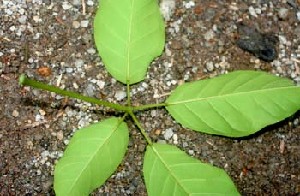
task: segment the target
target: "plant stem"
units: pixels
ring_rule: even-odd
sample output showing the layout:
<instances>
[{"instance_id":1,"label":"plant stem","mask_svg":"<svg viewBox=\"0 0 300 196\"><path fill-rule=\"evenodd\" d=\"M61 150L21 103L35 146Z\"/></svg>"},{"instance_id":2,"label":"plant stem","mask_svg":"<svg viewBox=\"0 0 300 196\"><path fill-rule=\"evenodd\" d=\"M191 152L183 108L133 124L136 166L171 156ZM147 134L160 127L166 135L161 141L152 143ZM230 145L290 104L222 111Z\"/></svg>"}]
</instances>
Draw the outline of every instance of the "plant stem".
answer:
<instances>
[{"instance_id":1,"label":"plant stem","mask_svg":"<svg viewBox=\"0 0 300 196\"><path fill-rule=\"evenodd\" d=\"M154 108L163 107L167 106L169 104L165 103L161 103L157 104L150 104L139 106L133 106L132 109L134 111L146 110Z\"/></svg>"},{"instance_id":2,"label":"plant stem","mask_svg":"<svg viewBox=\"0 0 300 196\"><path fill-rule=\"evenodd\" d=\"M131 106L131 102L130 91L130 86L128 82L127 84L127 105L130 106Z\"/></svg>"},{"instance_id":3,"label":"plant stem","mask_svg":"<svg viewBox=\"0 0 300 196\"><path fill-rule=\"evenodd\" d=\"M146 132L142 127L140 123L133 112L132 111L128 111L129 114L132 118L135 124L140 130L142 134L146 140L149 145L152 145L153 144L151 140Z\"/></svg>"},{"instance_id":4,"label":"plant stem","mask_svg":"<svg viewBox=\"0 0 300 196\"><path fill-rule=\"evenodd\" d=\"M19 79L19 83L20 85L29 86L40 89L56 93L62 95L67 96L73 98L79 99L90 103L104 106L109 107L115 109L119 111L123 111L128 112L130 109L130 107L124 106L121 105L108 102L98 99L86 96L84 96L78 93L71 91L64 90L59 88L58 87L42 83L35 80L29 79L23 74L22 74Z\"/></svg>"}]
</instances>

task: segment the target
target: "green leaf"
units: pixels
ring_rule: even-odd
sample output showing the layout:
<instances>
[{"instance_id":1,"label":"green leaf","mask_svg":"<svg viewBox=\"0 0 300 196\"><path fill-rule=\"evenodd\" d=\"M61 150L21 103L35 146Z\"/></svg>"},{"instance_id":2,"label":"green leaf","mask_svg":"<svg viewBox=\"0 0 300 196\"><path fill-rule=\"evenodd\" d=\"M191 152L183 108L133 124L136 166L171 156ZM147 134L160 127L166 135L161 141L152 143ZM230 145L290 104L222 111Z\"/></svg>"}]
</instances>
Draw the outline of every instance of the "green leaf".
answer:
<instances>
[{"instance_id":1,"label":"green leaf","mask_svg":"<svg viewBox=\"0 0 300 196\"><path fill-rule=\"evenodd\" d=\"M72 138L63 156L55 166L54 181L54 188L57 196L80 196L87 195L106 181L116 169L121 162L128 146L129 136L127 125L119 118L113 117L81 129L76 132Z\"/></svg>"},{"instance_id":2,"label":"green leaf","mask_svg":"<svg viewBox=\"0 0 300 196\"><path fill-rule=\"evenodd\" d=\"M153 146L148 146L147 149L144 160L143 172L148 194L149 196L170 195L176 195L180 196L187 195L229 195L233 196L239 194L230 178L224 170L212 166L208 164L203 163L196 159L188 156L186 153L174 146L163 144L153 144Z\"/></svg>"},{"instance_id":3,"label":"green leaf","mask_svg":"<svg viewBox=\"0 0 300 196\"><path fill-rule=\"evenodd\" d=\"M164 47L165 37L164 26L164 22L160 13L157 0L100 0L100 7L95 17L94 24L94 37L97 48L104 63L110 74L118 80L124 83L132 84L143 80L150 62L156 57L160 55Z\"/></svg>"},{"instance_id":4,"label":"green leaf","mask_svg":"<svg viewBox=\"0 0 300 196\"><path fill-rule=\"evenodd\" d=\"M254 133L264 127L282 120L296 112L300 107L300 88L295 86L292 81L263 72L249 71L237 71L232 73L211 79L183 84L176 89L166 101L168 105L166 108L175 120L184 126L194 130L211 134L215 134L233 137L237 137L246 136Z\"/></svg>"}]
</instances>

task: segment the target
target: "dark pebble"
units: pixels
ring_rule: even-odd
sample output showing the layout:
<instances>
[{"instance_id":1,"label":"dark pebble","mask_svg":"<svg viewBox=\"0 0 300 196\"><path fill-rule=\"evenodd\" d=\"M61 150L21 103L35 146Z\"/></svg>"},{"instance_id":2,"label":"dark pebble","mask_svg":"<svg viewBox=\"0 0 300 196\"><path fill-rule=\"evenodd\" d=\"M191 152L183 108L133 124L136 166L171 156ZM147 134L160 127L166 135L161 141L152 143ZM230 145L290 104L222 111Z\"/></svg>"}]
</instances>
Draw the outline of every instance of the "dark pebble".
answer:
<instances>
[{"instance_id":1,"label":"dark pebble","mask_svg":"<svg viewBox=\"0 0 300 196\"><path fill-rule=\"evenodd\" d=\"M276 49L276 45L278 42L278 37L272 34L264 34L259 32L256 28L248 26L242 23L240 23L236 26L238 26L238 31L239 37L236 43L240 48L251 53L260 59L267 62L270 62L277 58L278 55Z\"/></svg>"}]
</instances>

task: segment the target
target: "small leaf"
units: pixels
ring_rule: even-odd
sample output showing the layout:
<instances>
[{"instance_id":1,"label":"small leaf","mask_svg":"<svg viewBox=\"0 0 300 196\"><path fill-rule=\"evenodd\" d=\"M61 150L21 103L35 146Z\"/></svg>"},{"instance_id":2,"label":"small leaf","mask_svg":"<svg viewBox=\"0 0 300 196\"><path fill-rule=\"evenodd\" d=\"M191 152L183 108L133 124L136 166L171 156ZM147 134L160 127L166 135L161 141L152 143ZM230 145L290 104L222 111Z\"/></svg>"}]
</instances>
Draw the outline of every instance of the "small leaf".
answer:
<instances>
[{"instance_id":1,"label":"small leaf","mask_svg":"<svg viewBox=\"0 0 300 196\"><path fill-rule=\"evenodd\" d=\"M156 57L160 55L164 47L165 37L164 26L164 22L160 13L157 0L100 0L100 7L95 17L94 24L94 36L97 48L104 63L110 74L118 80L124 83L132 84L143 80L150 62Z\"/></svg>"},{"instance_id":2,"label":"small leaf","mask_svg":"<svg viewBox=\"0 0 300 196\"><path fill-rule=\"evenodd\" d=\"M55 167L54 180L54 187L56 195L67 196L78 196L87 195L95 189L100 186L110 177L122 160L128 146L129 136L127 125L119 118L113 117L81 129L76 132L72 138L64 154Z\"/></svg>"},{"instance_id":3,"label":"small leaf","mask_svg":"<svg viewBox=\"0 0 300 196\"><path fill-rule=\"evenodd\" d=\"M212 166L208 164L203 163L196 159L188 156L186 153L174 146L163 144L153 144L153 146L148 146L147 149L144 160L143 172L148 194L149 196L170 195L176 195L180 196L187 195L229 195L233 196L239 194L230 178L224 170Z\"/></svg>"},{"instance_id":4,"label":"small leaf","mask_svg":"<svg viewBox=\"0 0 300 196\"><path fill-rule=\"evenodd\" d=\"M251 71L237 71L232 73L211 79L183 84L176 89L166 101L168 105L166 108L175 119L184 126L194 130L211 134L215 134L233 137L237 137L246 136L252 134L266 126L280 121L296 112L300 107L300 88L295 86L292 81L263 72Z\"/></svg>"}]
</instances>

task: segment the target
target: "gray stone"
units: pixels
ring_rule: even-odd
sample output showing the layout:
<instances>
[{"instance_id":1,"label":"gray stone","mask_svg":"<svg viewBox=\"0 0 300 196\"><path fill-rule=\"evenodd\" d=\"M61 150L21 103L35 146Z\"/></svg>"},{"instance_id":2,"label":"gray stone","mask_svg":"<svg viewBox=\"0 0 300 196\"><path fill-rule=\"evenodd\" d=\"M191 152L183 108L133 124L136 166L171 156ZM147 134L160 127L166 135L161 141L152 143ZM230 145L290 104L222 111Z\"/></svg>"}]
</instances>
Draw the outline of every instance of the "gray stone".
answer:
<instances>
[{"instance_id":1,"label":"gray stone","mask_svg":"<svg viewBox=\"0 0 300 196\"><path fill-rule=\"evenodd\" d=\"M288 14L288 12L289 10L285 8L280 8L278 12L278 14L279 18L283 20L287 18Z\"/></svg>"}]
</instances>

